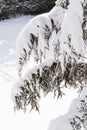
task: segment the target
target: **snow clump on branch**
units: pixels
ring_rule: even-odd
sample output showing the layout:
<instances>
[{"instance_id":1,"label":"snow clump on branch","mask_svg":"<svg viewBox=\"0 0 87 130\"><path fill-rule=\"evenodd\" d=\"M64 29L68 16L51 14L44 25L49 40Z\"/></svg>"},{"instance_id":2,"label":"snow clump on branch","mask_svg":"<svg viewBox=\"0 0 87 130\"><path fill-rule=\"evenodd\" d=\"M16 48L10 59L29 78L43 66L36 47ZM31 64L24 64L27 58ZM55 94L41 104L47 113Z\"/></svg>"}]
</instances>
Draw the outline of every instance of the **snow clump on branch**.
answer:
<instances>
[{"instance_id":1,"label":"snow clump on branch","mask_svg":"<svg viewBox=\"0 0 87 130\"><path fill-rule=\"evenodd\" d=\"M82 22L83 24L83 9L81 0L70 0L70 3L68 9L65 14L64 16L62 25L61 30L61 42L60 44L61 56L60 60L62 64L62 68L63 67L67 64L65 63L71 62L68 60L76 61L85 56L85 50L86 52L85 43L83 37Z\"/></svg>"},{"instance_id":2,"label":"snow clump on branch","mask_svg":"<svg viewBox=\"0 0 87 130\"><path fill-rule=\"evenodd\" d=\"M60 7L55 6L49 13L44 13L46 14L39 15L30 20L24 27L20 33L16 41L17 60L18 72L20 76L21 74L21 70L22 70L24 65L29 59L32 54L34 61L42 63L40 62L42 62L42 58L45 58L46 52L50 47L50 43L48 42L51 40L49 40L52 35L53 30L57 31L56 32L56 34L59 30L62 22L63 16L65 12L65 8L64 10L63 8L59 6Z\"/></svg>"}]
</instances>

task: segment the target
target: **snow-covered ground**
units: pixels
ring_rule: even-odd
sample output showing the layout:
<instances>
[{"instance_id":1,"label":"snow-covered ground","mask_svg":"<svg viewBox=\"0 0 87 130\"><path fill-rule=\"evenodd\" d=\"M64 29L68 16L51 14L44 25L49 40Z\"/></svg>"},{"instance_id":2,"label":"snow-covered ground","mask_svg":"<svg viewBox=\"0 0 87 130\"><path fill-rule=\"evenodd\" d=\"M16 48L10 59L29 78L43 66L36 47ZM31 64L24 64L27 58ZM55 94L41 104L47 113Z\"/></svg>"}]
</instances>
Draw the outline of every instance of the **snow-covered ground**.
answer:
<instances>
[{"instance_id":1,"label":"snow-covered ground","mask_svg":"<svg viewBox=\"0 0 87 130\"><path fill-rule=\"evenodd\" d=\"M66 96L65 96L60 100L53 99L53 95L51 94L41 100L40 105L40 114L34 111L33 110L30 114L28 110L26 114L25 114L22 112L16 112L14 115L13 103L11 99L11 92L12 88L16 82L18 78L16 70L16 63L15 44L15 40L18 34L22 28L28 21L33 16L21 16L23 17L7 20L1 21L0 24L0 130L20 130L47 130L48 126L48 125L52 119L56 118L61 115L63 115L67 112L72 99L76 97L76 93L72 90L65 90ZM34 65L33 64L31 61L30 66L30 67Z\"/></svg>"}]
</instances>

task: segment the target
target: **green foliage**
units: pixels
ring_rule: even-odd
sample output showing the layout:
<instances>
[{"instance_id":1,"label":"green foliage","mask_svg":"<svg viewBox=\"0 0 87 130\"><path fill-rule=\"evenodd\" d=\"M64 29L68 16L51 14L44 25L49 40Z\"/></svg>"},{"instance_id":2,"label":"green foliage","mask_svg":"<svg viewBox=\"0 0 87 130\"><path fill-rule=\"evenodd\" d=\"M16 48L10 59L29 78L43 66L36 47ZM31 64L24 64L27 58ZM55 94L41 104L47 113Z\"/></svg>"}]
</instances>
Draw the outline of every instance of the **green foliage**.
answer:
<instances>
[{"instance_id":1,"label":"green foliage","mask_svg":"<svg viewBox=\"0 0 87 130\"><path fill-rule=\"evenodd\" d=\"M83 88L84 83L86 83L87 77L87 64L83 63L76 63L76 62L72 64L70 63L68 63L64 72L63 74L62 71L60 62L56 61L51 64L51 66L49 65L50 66L43 65L41 73L39 67L36 69L35 73L32 72L29 77L27 76L23 79L23 83L19 86L21 91L20 92L20 93L15 96L16 106L17 109L21 109L26 110L27 105L31 104L31 109L34 109L39 111L39 101L41 97L41 90L45 96L51 92L54 92L54 97L60 98L64 95L63 91L62 91L65 86L67 87L72 86L70 87L78 88L78 89L80 92ZM30 77L32 78L29 78Z\"/></svg>"}]
</instances>

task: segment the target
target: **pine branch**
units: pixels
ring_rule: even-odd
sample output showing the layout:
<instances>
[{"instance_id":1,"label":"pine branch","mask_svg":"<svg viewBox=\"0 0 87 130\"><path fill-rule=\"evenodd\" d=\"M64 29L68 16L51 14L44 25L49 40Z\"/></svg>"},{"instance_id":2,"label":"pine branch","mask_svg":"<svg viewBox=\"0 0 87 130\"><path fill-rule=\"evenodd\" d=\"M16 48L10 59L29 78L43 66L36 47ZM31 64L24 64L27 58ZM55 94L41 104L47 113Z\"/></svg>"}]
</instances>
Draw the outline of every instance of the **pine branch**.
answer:
<instances>
[{"instance_id":1,"label":"pine branch","mask_svg":"<svg viewBox=\"0 0 87 130\"><path fill-rule=\"evenodd\" d=\"M84 83L86 83L87 75L87 64L83 62L84 63L78 63L76 62L72 63L68 63L65 68L64 73L62 73L61 65L59 61L55 60L50 60L42 64L42 66L39 65L39 66L33 69L26 74L22 79L23 81L19 84L20 92L15 95L16 110L17 109L26 109L27 105L29 105L30 104L32 109L35 109L39 111L39 104L38 104L41 97L41 96L40 92L42 91L45 96L51 92L55 93L54 94L54 98L56 95L58 99L59 98L62 97L64 93L62 91L64 87L66 87L70 86L76 88L81 91L83 87ZM79 89L78 87L79 84Z\"/></svg>"}]
</instances>

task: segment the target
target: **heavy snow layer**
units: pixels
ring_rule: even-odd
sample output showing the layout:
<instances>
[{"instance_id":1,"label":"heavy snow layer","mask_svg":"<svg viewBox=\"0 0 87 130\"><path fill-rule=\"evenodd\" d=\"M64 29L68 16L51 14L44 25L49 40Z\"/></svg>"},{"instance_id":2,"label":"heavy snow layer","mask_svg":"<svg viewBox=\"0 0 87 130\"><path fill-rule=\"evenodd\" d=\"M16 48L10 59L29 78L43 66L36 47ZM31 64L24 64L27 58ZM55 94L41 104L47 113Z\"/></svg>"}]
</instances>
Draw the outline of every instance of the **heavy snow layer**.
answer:
<instances>
[{"instance_id":1,"label":"heavy snow layer","mask_svg":"<svg viewBox=\"0 0 87 130\"><path fill-rule=\"evenodd\" d=\"M61 23L63 18L64 12L65 14L65 9L64 9L61 7L56 7L56 6L48 13L44 13L46 14L39 15L30 20L24 27L21 31L16 41L17 58L18 66L18 68L19 74L23 68L23 66L26 62L27 61L28 61L30 56L32 56L35 62L36 59L41 59L45 57L47 57L47 51L50 47L51 45L50 41L52 40L53 29L55 32L57 28L57 31L61 25ZM22 62L22 64L19 63ZM53 38L55 41L54 37ZM21 58L21 62L20 60Z\"/></svg>"},{"instance_id":2,"label":"heavy snow layer","mask_svg":"<svg viewBox=\"0 0 87 130\"><path fill-rule=\"evenodd\" d=\"M55 42L54 43L59 42L60 44L60 54L61 54L59 58L62 66L62 69L71 57L72 62L73 61L77 61L79 59L84 58L85 53L86 49L85 44L83 38L83 32L82 28L83 18L83 10L81 0L70 0L70 4L66 10L63 8L59 6L56 6L48 13L37 16L28 22L24 27L20 33L16 41L17 59L19 76L21 76L22 71L24 66L31 56L33 57L33 59L42 63L44 56L46 59L47 55L47 50L49 50L52 42L51 41ZM55 36L53 37L52 37L54 32L55 32ZM57 2L61 3L62 2L58 0Z\"/></svg>"},{"instance_id":3,"label":"heavy snow layer","mask_svg":"<svg viewBox=\"0 0 87 130\"><path fill-rule=\"evenodd\" d=\"M63 65L64 63L64 55L66 59L66 62L68 62L68 58L70 57L75 60L77 61L78 59L77 55L79 55L83 57L85 56L86 50L85 44L83 38L83 32L82 28L83 18L83 11L82 4L80 0L70 0L70 4L64 16L62 25L61 30L61 45L60 43L61 51L62 55L60 60L62 61L62 66L65 66Z\"/></svg>"}]
</instances>

